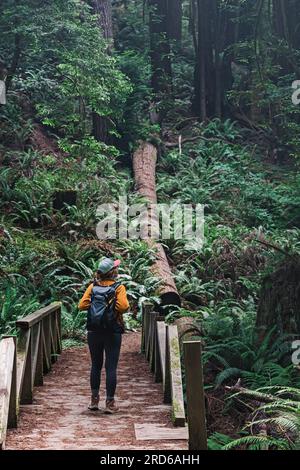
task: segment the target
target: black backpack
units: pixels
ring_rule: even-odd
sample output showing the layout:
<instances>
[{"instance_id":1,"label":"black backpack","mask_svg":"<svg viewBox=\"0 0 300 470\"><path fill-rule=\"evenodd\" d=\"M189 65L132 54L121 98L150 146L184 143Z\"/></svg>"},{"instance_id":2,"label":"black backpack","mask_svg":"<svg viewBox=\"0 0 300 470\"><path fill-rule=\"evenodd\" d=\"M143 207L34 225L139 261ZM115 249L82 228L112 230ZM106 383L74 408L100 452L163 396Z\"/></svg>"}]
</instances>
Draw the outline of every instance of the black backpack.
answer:
<instances>
[{"instance_id":1,"label":"black backpack","mask_svg":"<svg viewBox=\"0 0 300 470\"><path fill-rule=\"evenodd\" d=\"M118 328L118 324L116 320L115 310L116 298L116 289L122 284L116 283L110 286L101 286L95 283L92 292L91 301L91 305L88 311L87 320L87 329L92 331L99 330L109 332L114 332Z\"/></svg>"}]
</instances>

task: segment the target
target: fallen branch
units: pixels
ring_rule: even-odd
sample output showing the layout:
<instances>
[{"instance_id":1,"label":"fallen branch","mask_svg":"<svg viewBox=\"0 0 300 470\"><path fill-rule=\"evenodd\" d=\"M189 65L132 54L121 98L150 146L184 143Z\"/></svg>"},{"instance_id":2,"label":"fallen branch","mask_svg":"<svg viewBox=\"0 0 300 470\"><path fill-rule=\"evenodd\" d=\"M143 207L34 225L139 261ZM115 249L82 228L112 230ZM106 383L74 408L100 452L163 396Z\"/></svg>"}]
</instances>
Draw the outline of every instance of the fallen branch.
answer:
<instances>
[{"instance_id":1,"label":"fallen branch","mask_svg":"<svg viewBox=\"0 0 300 470\"><path fill-rule=\"evenodd\" d=\"M225 386L225 390L236 393L236 395L244 395L248 397L248 398L252 398L256 405L262 406L260 405L263 403L270 403L274 402L274 396L263 393L264 394L248 389L245 388L241 386L241 378L239 378L237 382L234 386Z\"/></svg>"},{"instance_id":2,"label":"fallen branch","mask_svg":"<svg viewBox=\"0 0 300 470\"><path fill-rule=\"evenodd\" d=\"M215 137L209 138L205 137L200 135L196 136L187 138L181 140L181 145L194 142L198 140L203 140L207 142L218 142L223 141L227 143L231 143L227 140L222 138L213 138ZM163 145L167 148L174 148L178 147L179 143L178 142L174 143L172 142L168 142Z\"/></svg>"},{"instance_id":3,"label":"fallen branch","mask_svg":"<svg viewBox=\"0 0 300 470\"><path fill-rule=\"evenodd\" d=\"M274 244L270 242L265 241L260 239L255 239L256 242L261 244L268 248L271 248L275 250L276 251L280 252L286 256L287 256L293 259L294 255L286 251L279 246Z\"/></svg>"}]
</instances>

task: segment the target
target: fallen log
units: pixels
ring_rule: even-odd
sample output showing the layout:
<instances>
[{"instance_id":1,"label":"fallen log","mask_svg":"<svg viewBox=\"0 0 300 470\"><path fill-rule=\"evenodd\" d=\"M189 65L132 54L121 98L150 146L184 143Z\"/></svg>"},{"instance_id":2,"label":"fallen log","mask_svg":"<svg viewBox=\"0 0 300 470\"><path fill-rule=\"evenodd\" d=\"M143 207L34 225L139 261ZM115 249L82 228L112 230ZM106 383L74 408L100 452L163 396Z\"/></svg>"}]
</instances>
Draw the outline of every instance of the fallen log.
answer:
<instances>
[{"instance_id":1,"label":"fallen log","mask_svg":"<svg viewBox=\"0 0 300 470\"><path fill-rule=\"evenodd\" d=\"M139 146L133 155L133 166L136 191L151 204L157 204L156 183L156 174L157 150L155 146L148 142L140 142ZM154 248L156 255L156 259L152 269L158 278L162 280L159 292L162 306L173 305L181 306L181 300L176 287L166 254L163 246L148 235L148 228L146 233L142 234L142 238L146 241L150 248ZM152 222L159 224L154 218L152 213Z\"/></svg>"},{"instance_id":2,"label":"fallen log","mask_svg":"<svg viewBox=\"0 0 300 470\"><path fill-rule=\"evenodd\" d=\"M135 184L135 189L137 192L151 203L155 204L157 203L156 186L156 171L157 155L157 151L156 147L152 144L148 142L140 142L139 146L133 155L133 165Z\"/></svg>"}]
</instances>

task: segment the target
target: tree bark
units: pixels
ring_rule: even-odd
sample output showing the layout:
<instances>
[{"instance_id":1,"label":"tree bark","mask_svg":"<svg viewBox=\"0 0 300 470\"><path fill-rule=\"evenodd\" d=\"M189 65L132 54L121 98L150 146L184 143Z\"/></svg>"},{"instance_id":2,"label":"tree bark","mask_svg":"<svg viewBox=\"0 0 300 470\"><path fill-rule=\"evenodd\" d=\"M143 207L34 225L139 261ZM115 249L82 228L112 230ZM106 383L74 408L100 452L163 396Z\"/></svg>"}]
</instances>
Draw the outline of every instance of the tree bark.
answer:
<instances>
[{"instance_id":1,"label":"tree bark","mask_svg":"<svg viewBox=\"0 0 300 470\"><path fill-rule=\"evenodd\" d=\"M167 6L168 10L167 15L167 25L168 39L175 40L181 43L182 35L182 14L183 16L182 7L182 0L168 0L168 4Z\"/></svg>"},{"instance_id":2,"label":"tree bark","mask_svg":"<svg viewBox=\"0 0 300 470\"><path fill-rule=\"evenodd\" d=\"M6 82L6 93L10 89L11 83L16 72L17 71L21 55L21 38L19 34L15 34L15 45L14 52L11 64L8 71Z\"/></svg>"},{"instance_id":3,"label":"tree bark","mask_svg":"<svg viewBox=\"0 0 300 470\"><path fill-rule=\"evenodd\" d=\"M204 0L198 0L198 54L196 66L196 82L195 86L196 92L196 106L200 111L200 117L201 121L205 121L207 119L207 115L206 76L206 64L205 41L205 35L206 27L205 23L206 19L205 14L205 5Z\"/></svg>"},{"instance_id":4,"label":"tree bark","mask_svg":"<svg viewBox=\"0 0 300 470\"><path fill-rule=\"evenodd\" d=\"M213 3L214 8L215 26L215 35L214 33L215 41L215 100L215 113L216 117L221 118L222 114L222 85L221 62L222 64L221 57L221 50L222 32L222 28L221 13L218 8L217 0L214 0L214 5Z\"/></svg>"},{"instance_id":5,"label":"tree bark","mask_svg":"<svg viewBox=\"0 0 300 470\"><path fill-rule=\"evenodd\" d=\"M113 37L112 16L112 5L111 0L92 0L92 4L94 12L98 15L99 22L99 26L102 32L104 38L109 41L112 41Z\"/></svg>"},{"instance_id":6,"label":"tree bark","mask_svg":"<svg viewBox=\"0 0 300 470\"><path fill-rule=\"evenodd\" d=\"M168 0L148 0L150 9L149 21L150 43L150 53L152 69L152 87L155 93L159 94L168 95L172 90L172 77L171 52L168 34Z\"/></svg>"},{"instance_id":7,"label":"tree bark","mask_svg":"<svg viewBox=\"0 0 300 470\"><path fill-rule=\"evenodd\" d=\"M107 50L109 54L112 52L113 44L113 38L112 15L112 4L111 0L91 0L91 4L93 8L94 13L98 16L98 24L104 38L107 42ZM94 138L98 141L108 142L109 122L106 116L101 116L93 111L92 115L93 127L93 134Z\"/></svg>"},{"instance_id":8,"label":"tree bark","mask_svg":"<svg viewBox=\"0 0 300 470\"><path fill-rule=\"evenodd\" d=\"M146 199L150 204L157 204L156 186L155 177L156 173L157 151L155 146L146 142L141 142L138 148L133 155L133 166L135 183L135 187L138 193ZM142 238L146 241L150 248L155 249L156 253L156 260L152 268L153 272L162 282L159 291L162 306L173 305L181 305L181 301L174 280L163 246L148 236L148 229L147 233L142 234Z\"/></svg>"},{"instance_id":9,"label":"tree bark","mask_svg":"<svg viewBox=\"0 0 300 470\"><path fill-rule=\"evenodd\" d=\"M274 326L275 328L274 335L279 334L289 334L300 335L300 258L296 256L286 261L274 272L270 274L264 279L260 295L257 315L256 326L260 343Z\"/></svg>"}]
</instances>

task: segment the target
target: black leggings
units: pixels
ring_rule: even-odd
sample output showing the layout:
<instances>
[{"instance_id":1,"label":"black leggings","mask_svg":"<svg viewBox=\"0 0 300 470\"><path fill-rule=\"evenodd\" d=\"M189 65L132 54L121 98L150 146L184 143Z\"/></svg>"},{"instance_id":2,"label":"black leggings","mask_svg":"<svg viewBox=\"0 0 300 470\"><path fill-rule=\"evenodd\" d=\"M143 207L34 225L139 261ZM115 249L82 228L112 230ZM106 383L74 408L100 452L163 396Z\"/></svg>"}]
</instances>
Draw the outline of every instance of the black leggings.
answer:
<instances>
[{"instance_id":1,"label":"black leggings","mask_svg":"<svg viewBox=\"0 0 300 470\"><path fill-rule=\"evenodd\" d=\"M105 352L106 385L106 400L113 400L114 398L117 382L117 369L120 353L122 339L122 335L119 333L114 333L110 334L98 332L88 331L88 342L92 363L90 377L91 388L93 396L97 396L99 394L101 374L104 352Z\"/></svg>"}]
</instances>

